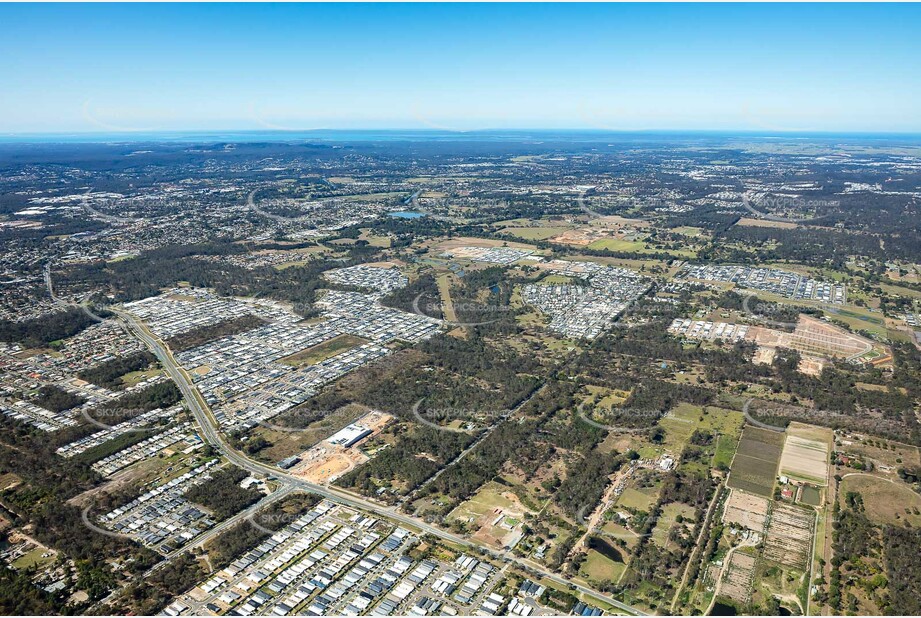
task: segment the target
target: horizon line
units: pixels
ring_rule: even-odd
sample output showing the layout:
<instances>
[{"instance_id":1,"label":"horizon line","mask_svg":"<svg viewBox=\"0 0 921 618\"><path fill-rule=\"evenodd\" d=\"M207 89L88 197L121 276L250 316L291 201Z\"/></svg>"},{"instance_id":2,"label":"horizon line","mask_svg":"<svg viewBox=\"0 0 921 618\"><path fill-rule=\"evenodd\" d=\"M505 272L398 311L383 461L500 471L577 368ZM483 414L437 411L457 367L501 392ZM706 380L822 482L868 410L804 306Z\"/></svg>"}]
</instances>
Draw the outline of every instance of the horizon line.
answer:
<instances>
[{"instance_id":1,"label":"horizon line","mask_svg":"<svg viewBox=\"0 0 921 618\"><path fill-rule=\"evenodd\" d=\"M467 135L504 133L511 134L535 133L612 134L657 134L662 135L677 134L742 135L765 137L778 136L784 137L807 136L864 136L921 137L921 129L891 130L876 130L854 129L826 130L791 129L786 130L706 128L626 129L555 127L487 128L467 129L400 127L393 128L357 127L353 128L310 128L304 129L248 128L198 129L161 129L110 131L76 130L36 131L0 131L0 140L20 138L85 137L128 138L124 141L131 141L132 136L138 137L168 135L183 135L258 134L279 136L318 133L407 133L462 136Z\"/></svg>"}]
</instances>

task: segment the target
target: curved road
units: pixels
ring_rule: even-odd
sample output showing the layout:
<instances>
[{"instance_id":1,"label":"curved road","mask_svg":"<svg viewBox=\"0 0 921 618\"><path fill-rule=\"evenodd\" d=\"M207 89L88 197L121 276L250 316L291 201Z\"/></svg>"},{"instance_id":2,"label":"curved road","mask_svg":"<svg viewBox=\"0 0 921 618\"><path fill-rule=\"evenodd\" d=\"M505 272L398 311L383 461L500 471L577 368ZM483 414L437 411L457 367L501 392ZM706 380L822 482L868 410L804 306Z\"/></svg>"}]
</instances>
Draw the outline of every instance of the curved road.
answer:
<instances>
[{"instance_id":1,"label":"curved road","mask_svg":"<svg viewBox=\"0 0 921 618\"><path fill-rule=\"evenodd\" d=\"M104 322L106 319L93 312L86 304L90 295L85 296L82 303L77 303L65 300L58 296L54 291L51 273L51 262L47 262L44 268L43 275L45 284L50 297L53 302L60 305L79 307L90 318L98 322Z\"/></svg>"},{"instance_id":2,"label":"curved road","mask_svg":"<svg viewBox=\"0 0 921 618\"><path fill-rule=\"evenodd\" d=\"M134 316L123 311L115 310L116 314L124 320L135 335L154 352L168 374L178 386L200 426L204 440L215 447L226 459L246 470L266 475L274 478L283 484L315 494L340 504L375 513L454 544L480 551L484 551L494 558L507 563L510 559L505 552L500 552L477 542L440 529L390 507L382 506L340 489L316 484L289 474L276 468L251 459L229 446L220 434L217 424L204 400L185 371L178 365L168 348L157 338ZM527 559L518 559L517 562L531 569L547 579L567 587L574 588L585 595L613 606L630 615L646 615L642 611L589 588L572 582Z\"/></svg>"}]
</instances>

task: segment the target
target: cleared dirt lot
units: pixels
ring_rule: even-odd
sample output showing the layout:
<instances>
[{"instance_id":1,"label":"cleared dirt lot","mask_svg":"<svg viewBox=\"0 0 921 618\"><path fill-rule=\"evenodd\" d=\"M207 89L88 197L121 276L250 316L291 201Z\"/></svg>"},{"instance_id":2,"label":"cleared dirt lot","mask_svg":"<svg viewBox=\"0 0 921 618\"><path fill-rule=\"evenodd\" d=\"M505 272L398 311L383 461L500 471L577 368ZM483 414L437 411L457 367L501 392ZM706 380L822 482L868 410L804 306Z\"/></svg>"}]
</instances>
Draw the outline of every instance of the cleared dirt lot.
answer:
<instances>
[{"instance_id":1,"label":"cleared dirt lot","mask_svg":"<svg viewBox=\"0 0 921 618\"><path fill-rule=\"evenodd\" d=\"M787 337L786 346L807 353L814 353L828 356L847 357L869 351L873 346L873 342L863 337L848 332L842 329L819 320L802 315L794 332Z\"/></svg>"},{"instance_id":2,"label":"cleared dirt lot","mask_svg":"<svg viewBox=\"0 0 921 618\"><path fill-rule=\"evenodd\" d=\"M333 481L338 477L369 459L356 449L349 449L325 443L321 443L302 454L303 462L296 467L291 473L312 483L325 484Z\"/></svg>"}]
</instances>

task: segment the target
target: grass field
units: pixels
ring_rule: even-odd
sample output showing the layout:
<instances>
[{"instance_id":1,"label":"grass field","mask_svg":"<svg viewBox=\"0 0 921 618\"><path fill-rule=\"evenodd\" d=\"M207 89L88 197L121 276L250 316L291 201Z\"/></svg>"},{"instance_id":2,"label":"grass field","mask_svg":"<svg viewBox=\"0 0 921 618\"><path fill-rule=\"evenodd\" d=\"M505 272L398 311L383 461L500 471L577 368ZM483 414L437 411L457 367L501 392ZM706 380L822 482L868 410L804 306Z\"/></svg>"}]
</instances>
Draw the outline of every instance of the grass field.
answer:
<instances>
[{"instance_id":1,"label":"grass field","mask_svg":"<svg viewBox=\"0 0 921 618\"><path fill-rule=\"evenodd\" d=\"M882 283L877 285L886 293L892 295L900 295L916 299L921 299L921 291L898 285Z\"/></svg>"},{"instance_id":2,"label":"grass field","mask_svg":"<svg viewBox=\"0 0 921 618\"><path fill-rule=\"evenodd\" d=\"M17 569L25 569L35 566L48 564L54 561L56 557L53 553L49 556L43 557L42 554L50 552L42 547L36 547L36 548L24 554L10 564Z\"/></svg>"},{"instance_id":3,"label":"grass field","mask_svg":"<svg viewBox=\"0 0 921 618\"><path fill-rule=\"evenodd\" d=\"M538 226L532 227L508 227L500 230L500 233L508 234L520 238L527 240L545 240L559 235L571 229L569 226Z\"/></svg>"},{"instance_id":4,"label":"grass field","mask_svg":"<svg viewBox=\"0 0 921 618\"><path fill-rule=\"evenodd\" d=\"M657 267L664 271L666 267L661 261L653 259L622 258L576 255L570 257L574 261L585 261L614 266L619 266L630 269L639 271L645 268L648 272Z\"/></svg>"},{"instance_id":5,"label":"grass field","mask_svg":"<svg viewBox=\"0 0 921 618\"><path fill-rule=\"evenodd\" d=\"M437 277L437 285L440 295L440 300L444 319L453 322L457 321L456 313L454 310L450 291L454 277L452 274L444 274Z\"/></svg>"},{"instance_id":6,"label":"grass field","mask_svg":"<svg viewBox=\"0 0 921 618\"><path fill-rule=\"evenodd\" d=\"M678 404L667 415L658 421L658 425L666 430L665 438L662 444L654 444L648 441L640 441L634 447L643 458L654 458L664 453L668 453L677 456L682 451L696 429L727 436L733 436L732 441L736 441L741 429L743 417L740 411L710 406L704 407L682 402ZM724 450L730 445L726 443Z\"/></svg>"},{"instance_id":7,"label":"grass field","mask_svg":"<svg viewBox=\"0 0 921 618\"><path fill-rule=\"evenodd\" d=\"M638 241L630 241L614 239L602 239L593 242L587 246L589 249L631 252L642 252L647 250L647 246L644 242Z\"/></svg>"},{"instance_id":8,"label":"grass field","mask_svg":"<svg viewBox=\"0 0 921 618\"><path fill-rule=\"evenodd\" d=\"M547 285L568 285L573 283L574 279L568 276L555 274L551 274L539 280L538 284Z\"/></svg>"},{"instance_id":9,"label":"grass field","mask_svg":"<svg viewBox=\"0 0 921 618\"><path fill-rule=\"evenodd\" d=\"M739 435L741 428L743 417L742 413L734 410L710 406L705 407L682 402L669 412L668 416L660 421L660 424L673 432L681 438L679 445L683 446L692 433L698 429L726 435Z\"/></svg>"},{"instance_id":10,"label":"grass field","mask_svg":"<svg viewBox=\"0 0 921 618\"><path fill-rule=\"evenodd\" d=\"M472 523L482 519L480 518L492 519L493 513L500 509L507 513L516 515L525 513L527 510L509 489L494 481L490 481L485 484L469 499L457 506L447 517L449 521L455 519Z\"/></svg>"},{"instance_id":11,"label":"grass field","mask_svg":"<svg viewBox=\"0 0 921 618\"><path fill-rule=\"evenodd\" d=\"M718 440L716 449L713 460L713 467L729 467L735 454L739 440L738 435L722 435Z\"/></svg>"},{"instance_id":12,"label":"grass field","mask_svg":"<svg viewBox=\"0 0 921 618\"><path fill-rule=\"evenodd\" d=\"M274 265L274 270L284 270L290 268L299 267L304 266L312 260L295 260L297 261L287 262L283 263Z\"/></svg>"},{"instance_id":13,"label":"grass field","mask_svg":"<svg viewBox=\"0 0 921 618\"><path fill-rule=\"evenodd\" d=\"M121 383L126 387L130 387L155 376L164 373L159 369L150 369L152 370L130 372L120 377Z\"/></svg>"},{"instance_id":14,"label":"grass field","mask_svg":"<svg viewBox=\"0 0 921 618\"><path fill-rule=\"evenodd\" d=\"M656 500L656 492L651 495L633 488L629 487L623 491L616 504L623 507L632 508L643 511L648 511L654 504Z\"/></svg>"},{"instance_id":15,"label":"grass field","mask_svg":"<svg viewBox=\"0 0 921 618\"><path fill-rule=\"evenodd\" d=\"M367 241L371 247L389 248L391 245L391 237L384 235L377 235L370 233L370 229L362 229L358 239Z\"/></svg>"},{"instance_id":16,"label":"grass field","mask_svg":"<svg viewBox=\"0 0 921 618\"><path fill-rule=\"evenodd\" d=\"M597 399L596 408L605 409L609 409L624 402L630 395L630 391L611 389L587 384L586 389L589 391L590 399Z\"/></svg>"},{"instance_id":17,"label":"grass field","mask_svg":"<svg viewBox=\"0 0 921 618\"><path fill-rule=\"evenodd\" d=\"M791 229L799 227L794 223L744 217L735 224L741 226L765 227L772 228Z\"/></svg>"},{"instance_id":18,"label":"grass field","mask_svg":"<svg viewBox=\"0 0 921 618\"><path fill-rule=\"evenodd\" d=\"M282 358L279 362L292 366L299 367L316 364L350 349L368 342L361 338L344 334L333 338L315 346L300 351L287 357Z\"/></svg>"},{"instance_id":19,"label":"grass field","mask_svg":"<svg viewBox=\"0 0 921 618\"><path fill-rule=\"evenodd\" d=\"M580 570L580 574L587 580L599 582L615 582L619 579L626 567L624 563L615 561L594 550L589 550L587 557Z\"/></svg>"},{"instance_id":20,"label":"grass field","mask_svg":"<svg viewBox=\"0 0 921 618\"><path fill-rule=\"evenodd\" d=\"M703 231L703 228L688 226L681 226L669 230L674 233L679 234L686 236L692 237L696 237L700 236Z\"/></svg>"}]
</instances>

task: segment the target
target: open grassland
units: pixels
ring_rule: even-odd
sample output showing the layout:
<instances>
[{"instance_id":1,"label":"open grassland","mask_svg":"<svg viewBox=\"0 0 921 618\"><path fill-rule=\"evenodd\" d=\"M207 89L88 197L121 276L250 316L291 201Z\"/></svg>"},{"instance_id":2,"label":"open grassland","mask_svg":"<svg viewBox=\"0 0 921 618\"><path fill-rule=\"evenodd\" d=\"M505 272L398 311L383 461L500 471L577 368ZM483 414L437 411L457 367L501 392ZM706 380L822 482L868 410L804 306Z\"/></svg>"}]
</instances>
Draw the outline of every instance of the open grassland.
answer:
<instances>
[{"instance_id":1,"label":"open grassland","mask_svg":"<svg viewBox=\"0 0 921 618\"><path fill-rule=\"evenodd\" d=\"M739 440L738 434L734 435L722 435L718 438L717 445L713 460L713 466L724 469L729 467L735 455Z\"/></svg>"},{"instance_id":2,"label":"open grassland","mask_svg":"<svg viewBox=\"0 0 921 618\"><path fill-rule=\"evenodd\" d=\"M448 520L455 519L470 521L475 521L485 516L490 516L501 511L512 514L521 514L526 510L512 492L494 481L490 481L481 487L471 498L457 506L448 516Z\"/></svg>"},{"instance_id":3,"label":"open grassland","mask_svg":"<svg viewBox=\"0 0 921 618\"><path fill-rule=\"evenodd\" d=\"M151 370L146 370L130 372L120 377L120 383L126 387L134 386L143 381L154 377L163 373L162 369L149 369Z\"/></svg>"},{"instance_id":4,"label":"open grassland","mask_svg":"<svg viewBox=\"0 0 921 618\"><path fill-rule=\"evenodd\" d=\"M54 562L57 558L56 554L43 547L37 547L24 554L11 563L14 568L22 570L26 569L43 567Z\"/></svg>"},{"instance_id":5,"label":"open grassland","mask_svg":"<svg viewBox=\"0 0 921 618\"><path fill-rule=\"evenodd\" d=\"M665 416L659 423L680 435L686 434L685 441L695 430L708 431L713 434L732 435L738 436L741 431L743 416L741 412L725 408L710 406L702 406L681 402Z\"/></svg>"},{"instance_id":6,"label":"open grassland","mask_svg":"<svg viewBox=\"0 0 921 618\"><path fill-rule=\"evenodd\" d=\"M367 229L362 229L358 240L363 240L368 242L370 246L374 247L387 248L391 247L391 237L384 235L378 235L371 233L371 231Z\"/></svg>"},{"instance_id":7,"label":"open grassland","mask_svg":"<svg viewBox=\"0 0 921 618\"><path fill-rule=\"evenodd\" d=\"M899 285L882 283L877 285L887 294L895 296L903 296L915 299L921 300L921 290L916 290Z\"/></svg>"},{"instance_id":8,"label":"open grassland","mask_svg":"<svg viewBox=\"0 0 921 618\"><path fill-rule=\"evenodd\" d=\"M669 542L669 533L674 526L678 525L683 526L689 531L693 525L693 520L695 511L693 507L682 503L669 503L663 507L662 512L652 532L652 541L662 548L674 548L674 542ZM679 516L683 522L678 523Z\"/></svg>"},{"instance_id":9,"label":"open grassland","mask_svg":"<svg viewBox=\"0 0 921 618\"><path fill-rule=\"evenodd\" d=\"M608 409L621 404L630 396L631 392L623 390L613 389L592 385L588 385L584 388L588 390L590 397L586 399L586 403L595 402L593 405L597 408L604 409Z\"/></svg>"},{"instance_id":10,"label":"open grassland","mask_svg":"<svg viewBox=\"0 0 921 618\"><path fill-rule=\"evenodd\" d=\"M510 248L537 250L534 245L503 240L471 237L455 237L451 239L439 242L435 248L436 253L445 252L460 247L501 247L506 246Z\"/></svg>"},{"instance_id":11,"label":"open grassland","mask_svg":"<svg viewBox=\"0 0 921 618\"><path fill-rule=\"evenodd\" d=\"M316 364L350 349L368 342L361 338L345 334L338 336L312 347L305 349L283 358L278 361L291 366L299 367Z\"/></svg>"},{"instance_id":12,"label":"open grassland","mask_svg":"<svg viewBox=\"0 0 921 618\"><path fill-rule=\"evenodd\" d=\"M854 474L845 476L841 483L841 489L839 496L846 496L848 492L858 492L862 497L865 510L868 518L876 524L904 525L906 521L914 527L921 525L921 514L916 514L916 509L921 513L921 497L907 486L899 481L891 480L868 474Z\"/></svg>"},{"instance_id":13,"label":"open grassland","mask_svg":"<svg viewBox=\"0 0 921 618\"><path fill-rule=\"evenodd\" d=\"M622 258L591 256L575 255L568 258L574 261L587 261L605 265L616 266L638 271L651 272L655 269L660 269L664 272L667 268L660 260L632 258Z\"/></svg>"},{"instance_id":14,"label":"open grassland","mask_svg":"<svg viewBox=\"0 0 921 618\"><path fill-rule=\"evenodd\" d=\"M657 422L665 431L665 437L661 444L656 444L642 438L634 437L633 447L643 458L654 458L665 453L677 456L683 451L693 433L697 430L709 432L714 436L719 435L726 438L723 444L721 457L731 459L731 453L741 431L743 416L739 411L711 406L702 406L681 402Z\"/></svg>"}]
</instances>

